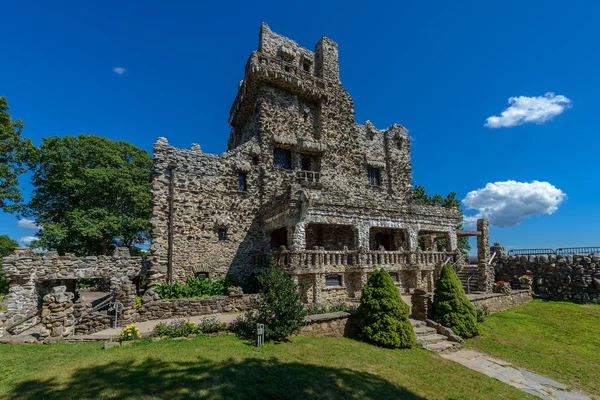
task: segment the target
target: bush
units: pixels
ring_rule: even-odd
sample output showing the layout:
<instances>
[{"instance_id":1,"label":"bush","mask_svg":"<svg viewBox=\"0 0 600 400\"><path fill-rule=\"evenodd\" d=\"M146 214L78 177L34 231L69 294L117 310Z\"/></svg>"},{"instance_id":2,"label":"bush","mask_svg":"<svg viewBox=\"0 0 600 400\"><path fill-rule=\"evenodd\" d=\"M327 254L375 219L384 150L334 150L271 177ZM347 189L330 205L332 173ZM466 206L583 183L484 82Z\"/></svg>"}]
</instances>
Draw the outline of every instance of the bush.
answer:
<instances>
[{"instance_id":1,"label":"bush","mask_svg":"<svg viewBox=\"0 0 600 400\"><path fill-rule=\"evenodd\" d=\"M226 278L212 281L208 279L202 279L190 276L187 279L185 284L179 282L169 283L168 282L157 285L154 289L161 299L170 299L189 298L227 295L227 289L232 286L238 286L239 284L236 278L232 276L227 276Z\"/></svg>"},{"instance_id":2,"label":"bush","mask_svg":"<svg viewBox=\"0 0 600 400\"><path fill-rule=\"evenodd\" d=\"M158 337L166 336L170 338L185 337L191 334L201 335L202 334L210 334L225 330L225 323L219 321L214 317L203 320L199 325L184 319L180 319L167 323L158 323L153 330L152 335Z\"/></svg>"},{"instance_id":3,"label":"bush","mask_svg":"<svg viewBox=\"0 0 600 400\"><path fill-rule=\"evenodd\" d=\"M459 279L451 265L445 265L442 269L434 292L433 309L433 316L434 320L445 326L450 328L458 335L465 338L473 337L479 333L479 327L477 321L477 312L466 296L463 288Z\"/></svg>"},{"instance_id":4,"label":"bush","mask_svg":"<svg viewBox=\"0 0 600 400\"><path fill-rule=\"evenodd\" d=\"M298 287L289 275L288 275L271 260L269 268L258 276L258 280L262 288L260 299L253 302L252 309L245 313L233 326L234 332L243 337L249 339L254 338L257 324L264 324L265 341L275 340L280 341L298 332L301 327L305 325L305 311L300 299Z\"/></svg>"},{"instance_id":5,"label":"bush","mask_svg":"<svg viewBox=\"0 0 600 400\"><path fill-rule=\"evenodd\" d=\"M479 323L483 323L485 320L490 314L489 310L487 306L483 306L479 308L476 308L477 318L477 322Z\"/></svg>"},{"instance_id":6,"label":"bush","mask_svg":"<svg viewBox=\"0 0 600 400\"><path fill-rule=\"evenodd\" d=\"M123 341L128 341L142 339L142 337L139 330L136 326L135 324L130 324L123 329L120 334L120 339Z\"/></svg>"},{"instance_id":7,"label":"bush","mask_svg":"<svg viewBox=\"0 0 600 400\"><path fill-rule=\"evenodd\" d=\"M374 272L362 290L361 302L358 308L358 325L360 338L375 345L391 348L410 348L416 344L414 330L408 318L410 308L402 299L400 293L389 274L382 268Z\"/></svg>"}]
</instances>

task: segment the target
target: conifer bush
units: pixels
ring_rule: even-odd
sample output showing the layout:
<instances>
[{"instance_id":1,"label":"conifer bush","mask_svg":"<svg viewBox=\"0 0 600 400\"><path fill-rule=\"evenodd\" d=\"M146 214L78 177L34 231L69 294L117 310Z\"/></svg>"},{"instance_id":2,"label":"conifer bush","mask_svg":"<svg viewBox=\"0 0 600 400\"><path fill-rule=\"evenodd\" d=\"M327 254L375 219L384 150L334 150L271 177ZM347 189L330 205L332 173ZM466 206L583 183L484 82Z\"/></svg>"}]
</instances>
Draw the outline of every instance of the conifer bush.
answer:
<instances>
[{"instance_id":1,"label":"conifer bush","mask_svg":"<svg viewBox=\"0 0 600 400\"><path fill-rule=\"evenodd\" d=\"M363 288L360 304L358 308L358 325L360 338L378 346L390 348L410 348L416 344L414 330L408 318L410 308L402 299L400 293L389 274L383 268L374 272L367 283Z\"/></svg>"},{"instance_id":2,"label":"conifer bush","mask_svg":"<svg viewBox=\"0 0 600 400\"><path fill-rule=\"evenodd\" d=\"M443 325L452 329L458 335L465 338L473 337L479 333L479 327L477 321L477 311L466 296L460 280L451 265L445 265L442 269L434 292L433 309L433 316L434 320Z\"/></svg>"},{"instance_id":3,"label":"conifer bush","mask_svg":"<svg viewBox=\"0 0 600 400\"><path fill-rule=\"evenodd\" d=\"M238 335L248 339L254 338L257 324L264 324L265 341L281 341L298 332L305 324L306 313L299 294L298 286L284 270L279 268L272 259L268 269L262 273L257 278L261 288L260 293L260 300L254 302L252 309L247 312L234 324L233 329Z\"/></svg>"}]
</instances>

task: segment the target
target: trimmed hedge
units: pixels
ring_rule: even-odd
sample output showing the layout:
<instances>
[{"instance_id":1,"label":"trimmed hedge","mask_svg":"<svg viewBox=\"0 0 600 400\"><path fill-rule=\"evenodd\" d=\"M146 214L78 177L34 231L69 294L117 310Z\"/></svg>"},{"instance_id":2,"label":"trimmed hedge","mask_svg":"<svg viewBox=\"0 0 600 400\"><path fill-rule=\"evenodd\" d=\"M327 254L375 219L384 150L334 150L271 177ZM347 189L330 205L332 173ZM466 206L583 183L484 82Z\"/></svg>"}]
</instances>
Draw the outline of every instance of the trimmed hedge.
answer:
<instances>
[{"instance_id":1,"label":"trimmed hedge","mask_svg":"<svg viewBox=\"0 0 600 400\"><path fill-rule=\"evenodd\" d=\"M479 327L477 321L477 311L466 296L460 280L451 265L445 265L442 269L434 292L433 309L433 319L437 322L452 329L458 335L465 338L469 338L479 334Z\"/></svg>"},{"instance_id":2,"label":"trimmed hedge","mask_svg":"<svg viewBox=\"0 0 600 400\"><path fill-rule=\"evenodd\" d=\"M367 283L363 288L360 304L358 308L358 321L359 335L362 340L382 347L393 348L410 348L416 344L413 327L408 318L410 308L402 299L400 293L389 274L383 268L374 272Z\"/></svg>"}]
</instances>

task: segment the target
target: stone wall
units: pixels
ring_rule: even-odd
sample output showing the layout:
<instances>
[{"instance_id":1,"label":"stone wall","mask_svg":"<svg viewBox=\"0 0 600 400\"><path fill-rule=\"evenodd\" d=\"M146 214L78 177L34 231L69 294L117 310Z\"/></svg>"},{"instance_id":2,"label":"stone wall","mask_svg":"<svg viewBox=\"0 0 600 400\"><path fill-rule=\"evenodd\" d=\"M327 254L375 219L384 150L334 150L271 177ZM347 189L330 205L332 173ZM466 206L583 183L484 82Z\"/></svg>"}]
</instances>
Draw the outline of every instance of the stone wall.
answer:
<instances>
[{"instance_id":1,"label":"stone wall","mask_svg":"<svg viewBox=\"0 0 600 400\"><path fill-rule=\"evenodd\" d=\"M493 293L477 295L469 295L469 298L472 304L477 308L484 308L491 314L503 311L528 302L534 298L530 290L514 290L509 294Z\"/></svg>"},{"instance_id":2,"label":"stone wall","mask_svg":"<svg viewBox=\"0 0 600 400\"><path fill-rule=\"evenodd\" d=\"M503 256L498 259L494 266L497 280L502 280L510 283L513 289L520 288L521 284L519 278L526 274L533 277L533 290L538 297L556 300L563 300L579 302L589 302L600 303L600 254L582 255L558 255L550 254L548 255L511 256Z\"/></svg>"},{"instance_id":3,"label":"stone wall","mask_svg":"<svg viewBox=\"0 0 600 400\"><path fill-rule=\"evenodd\" d=\"M176 318L179 317L183 318L201 315L208 315L218 313L228 313L245 311L250 309L253 300L257 300L259 295L255 294L249 294L247 295L223 296L218 296L203 298L155 300L143 303L140 307L136 309L133 318L133 322L139 322L156 319Z\"/></svg>"},{"instance_id":4,"label":"stone wall","mask_svg":"<svg viewBox=\"0 0 600 400\"><path fill-rule=\"evenodd\" d=\"M333 337L355 337L357 334L356 311L341 311L339 312L307 316L306 319L307 325L300 329L299 335L306 336Z\"/></svg>"},{"instance_id":5,"label":"stone wall","mask_svg":"<svg viewBox=\"0 0 600 400\"><path fill-rule=\"evenodd\" d=\"M42 328L40 330L40 341L49 338L57 341L72 334L73 330L73 302L74 294L71 292L66 292L66 286L57 286L52 289L52 292L44 296L41 317Z\"/></svg>"},{"instance_id":6,"label":"stone wall","mask_svg":"<svg viewBox=\"0 0 600 400\"><path fill-rule=\"evenodd\" d=\"M4 259L3 267L6 277L9 281L9 294L5 297L9 308L0 314L0 335L4 334L4 329L16 322L38 312L42 304L45 291L49 281L57 285L72 284L71 280L87 278L104 278L110 282L110 290L115 293L117 300L124 304L126 310L122 317L126 319L129 315L129 309L133 308L136 293L136 289L132 282L136 278L147 273L148 265L143 257L131 257L128 248L117 248L112 256L103 256L77 257L71 253L60 256L54 251L49 251L44 254L35 254L31 248L20 247L15 250L14 254ZM39 318L34 318L31 323L39 322Z\"/></svg>"}]
</instances>

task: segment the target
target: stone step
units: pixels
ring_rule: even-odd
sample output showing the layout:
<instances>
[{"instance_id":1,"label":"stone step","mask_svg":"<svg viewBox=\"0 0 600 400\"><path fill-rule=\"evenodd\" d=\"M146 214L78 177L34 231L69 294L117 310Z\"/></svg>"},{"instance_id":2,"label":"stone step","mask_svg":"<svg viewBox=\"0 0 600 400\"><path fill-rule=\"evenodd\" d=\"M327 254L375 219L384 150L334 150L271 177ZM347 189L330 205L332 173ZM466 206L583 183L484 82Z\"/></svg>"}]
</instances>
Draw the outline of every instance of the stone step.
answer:
<instances>
[{"instance_id":1,"label":"stone step","mask_svg":"<svg viewBox=\"0 0 600 400\"><path fill-rule=\"evenodd\" d=\"M430 344L436 343L447 340L447 337L443 335L437 334L429 334L431 335L419 336L417 339L417 343L425 347L426 346Z\"/></svg>"},{"instance_id":2,"label":"stone step","mask_svg":"<svg viewBox=\"0 0 600 400\"><path fill-rule=\"evenodd\" d=\"M453 342L451 342L446 340L439 342L435 343L426 345L425 347L428 351L429 350L437 352L441 352L446 351L446 350L457 349L461 347L459 343Z\"/></svg>"},{"instance_id":3,"label":"stone step","mask_svg":"<svg viewBox=\"0 0 600 400\"><path fill-rule=\"evenodd\" d=\"M415 329L416 328L421 327L425 327L427 322L423 321L410 318L409 319L409 320Z\"/></svg>"},{"instance_id":4,"label":"stone step","mask_svg":"<svg viewBox=\"0 0 600 400\"><path fill-rule=\"evenodd\" d=\"M414 331L417 337L426 336L433 334L435 334L437 332L435 328L423 326L421 327L416 327L415 326Z\"/></svg>"}]
</instances>

